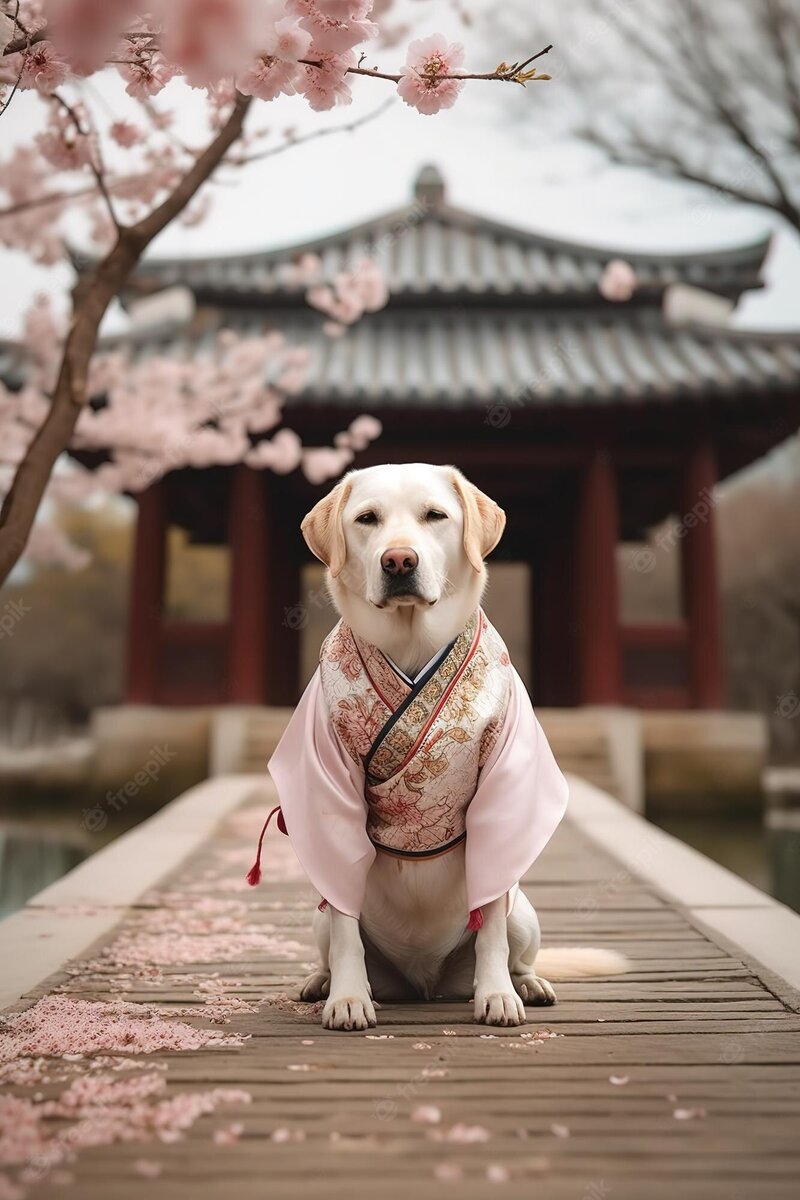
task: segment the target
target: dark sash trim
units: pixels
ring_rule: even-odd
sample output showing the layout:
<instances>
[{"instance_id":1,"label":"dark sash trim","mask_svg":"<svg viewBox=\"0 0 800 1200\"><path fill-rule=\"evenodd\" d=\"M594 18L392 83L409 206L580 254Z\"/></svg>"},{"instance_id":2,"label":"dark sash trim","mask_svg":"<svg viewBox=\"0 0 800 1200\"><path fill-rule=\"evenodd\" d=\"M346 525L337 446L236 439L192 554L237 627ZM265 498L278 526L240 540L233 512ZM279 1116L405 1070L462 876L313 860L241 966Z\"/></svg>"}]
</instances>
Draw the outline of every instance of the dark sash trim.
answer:
<instances>
[{"instance_id":1,"label":"dark sash trim","mask_svg":"<svg viewBox=\"0 0 800 1200\"><path fill-rule=\"evenodd\" d=\"M466 839L466 830L457 837L444 845L423 851L411 851L399 850L387 846L372 839L372 843L378 851L394 857L419 860L436 858L445 854L454 849Z\"/></svg>"},{"instance_id":2,"label":"dark sash trim","mask_svg":"<svg viewBox=\"0 0 800 1200\"><path fill-rule=\"evenodd\" d=\"M371 761L385 738L397 722L417 698L422 690L439 669L443 669L449 658L458 640L459 634L449 645L446 651L412 687L408 695L388 719L377 736L364 760L364 769L368 772ZM383 782L377 779L372 782Z\"/></svg>"},{"instance_id":3,"label":"dark sash trim","mask_svg":"<svg viewBox=\"0 0 800 1200\"><path fill-rule=\"evenodd\" d=\"M484 618L480 609L475 616L450 645L441 659L431 667L381 729L364 761L368 786L384 783L395 776L413 758L467 666L472 660L480 641L484 626ZM422 695L434 676L441 673L446 681L430 704L430 710L419 723L418 731L411 745L406 748L402 758L388 773L369 775L369 768L375 756L381 748L399 720L413 703ZM446 672L448 661L452 670L454 649L458 656L458 661L448 679Z\"/></svg>"}]
</instances>

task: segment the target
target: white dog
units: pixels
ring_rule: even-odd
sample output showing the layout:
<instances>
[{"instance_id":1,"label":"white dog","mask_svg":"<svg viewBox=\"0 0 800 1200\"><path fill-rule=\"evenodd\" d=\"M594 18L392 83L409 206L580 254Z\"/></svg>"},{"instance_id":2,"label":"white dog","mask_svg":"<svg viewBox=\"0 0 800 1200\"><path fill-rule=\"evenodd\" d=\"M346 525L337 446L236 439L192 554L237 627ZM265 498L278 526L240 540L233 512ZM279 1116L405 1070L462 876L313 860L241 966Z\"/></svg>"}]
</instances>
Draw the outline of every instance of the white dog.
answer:
<instances>
[{"instance_id":1,"label":"white dog","mask_svg":"<svg viewBox=\"0 0 800 1200\"><path fill-rule=\"evenodd\" d=\"M313 923L322 963L302 987L303 1000L325 999L323 1026L333 1029L362 1029L376 1024L374 1001L420 999L474 1000L474 1020L492 1025L515 1026L525 1021L524 1004L553 1004L556 994L540 970L559 978L613 974L625 969L624 960L609 951L570 949L539 953L540 933L536 912L522 890L512 881L502 895L480 905L479 916L467 926L470 858L479 850L465 830L436 856L383 853L353 851L346 867L320 867L329 882L327 897ZM511 671L501 643L478 609L487 580L483 559L501 538L506 519L501 509L452 468L409 463L350 472L306 517L301 528L311 550L328 568L328 587L349 636L382 656L383 670L396 672L399 687L412 690L428 679L463 634L484 622L504 671ZM319 740L329 736L303 700L306 711L298 715L270 764L293 843L315 883L313 871L304 860L304 825L317 825L329 860L348 836L365 838L364 774L370 755L348 757L340 746L332 748L337 760L324 774L313 765ZM363 827L351 835L325 799L338 789L349 791L351 817ZM366 874L360 901L337 908L330 894L342 895L360 869ZM545 757L550 790L565 786L537 725L538 759ZM483 734L494 748L480 775L498 760L498 726L487 718ZM564 802L558 798L549 825L544 842L560 819ZM521 782L528 797L536 790L531 768ZM485 694L476 687L474 704L485 707ZM504 811L498 812L497 837L503 837ZM298 798L294 809L285 807L289 792ZM466 739L454 736L452 757ZM425 784L417 789L425 806Z\"/></svg>"}]
</instances>

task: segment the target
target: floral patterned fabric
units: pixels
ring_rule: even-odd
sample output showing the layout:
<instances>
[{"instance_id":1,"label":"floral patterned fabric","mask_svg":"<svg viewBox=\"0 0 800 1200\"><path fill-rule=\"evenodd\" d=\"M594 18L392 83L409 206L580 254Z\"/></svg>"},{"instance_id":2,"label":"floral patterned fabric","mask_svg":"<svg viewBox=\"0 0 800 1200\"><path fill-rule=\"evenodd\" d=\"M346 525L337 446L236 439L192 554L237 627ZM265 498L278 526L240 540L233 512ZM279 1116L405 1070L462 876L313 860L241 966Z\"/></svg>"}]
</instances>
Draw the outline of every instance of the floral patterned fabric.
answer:
<instances>
[{"instance_id":1,"label":"floral patterned fabric","mask_svg":"<svg viewBox=\"0 0 800 1200\"><path fill-rule=\"evenodd\" d=\"M506 717L511 689L511 667L506 647L481 610L477 612L440 660L412 686L379 650L359 638L341 621L323 644L320 660L321 685L333 726L348 754L364 770L368 836L377 850L405 857L430 857L452 849L466 837L466 810L475 793L481 769L494 748Z\"/></svg>"},{"instance_id":2,"label":"floral patterned fabric","mask_svg":"<svg viewBox=\"0 0 800 1200\"><path fill-rule=\"evenodd\" d=\"M362 911L370 871L378 852L401 854L400 870L456 845L463 846L467 907L464 915L502 896L508 896L547 844L565 811L568 789L536 717L524 685L511 665L501 639L481 613L414 685L402 676L383 655L339 624L325 643L320 663L268 764L292 847L316 890L337 910L358 919Z\"/></svg>"}]
</instances>

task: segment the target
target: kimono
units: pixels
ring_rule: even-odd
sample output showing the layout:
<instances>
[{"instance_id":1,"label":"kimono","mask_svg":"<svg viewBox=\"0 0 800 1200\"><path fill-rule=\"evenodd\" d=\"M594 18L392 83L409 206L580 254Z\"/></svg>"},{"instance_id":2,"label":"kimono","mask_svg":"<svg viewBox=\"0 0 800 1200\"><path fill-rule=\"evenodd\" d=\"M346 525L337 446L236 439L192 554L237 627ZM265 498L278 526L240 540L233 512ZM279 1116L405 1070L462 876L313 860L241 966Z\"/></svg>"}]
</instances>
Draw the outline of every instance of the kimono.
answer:
<instances>
[{"instance_id":1,"label":"kimono","mask_svg":"<svg viewBox=\"0 0 800 1200\"><path fill-rule=\"evenodd\" d=\"M481 609L476 612L462 632L412 681L389 658L340 622L324 642L318 667L268 765L280 799L278 819L310 881L326 900L348 916L360 917L369 869L378 852L410 860L426 860L464 846L467 896L471 928L480 927L480 907L511 892L550 839L566 809L567 787L505 646ZM257 862L248 879L257 883L260 874Z\"/></svg>"}]
</instances>

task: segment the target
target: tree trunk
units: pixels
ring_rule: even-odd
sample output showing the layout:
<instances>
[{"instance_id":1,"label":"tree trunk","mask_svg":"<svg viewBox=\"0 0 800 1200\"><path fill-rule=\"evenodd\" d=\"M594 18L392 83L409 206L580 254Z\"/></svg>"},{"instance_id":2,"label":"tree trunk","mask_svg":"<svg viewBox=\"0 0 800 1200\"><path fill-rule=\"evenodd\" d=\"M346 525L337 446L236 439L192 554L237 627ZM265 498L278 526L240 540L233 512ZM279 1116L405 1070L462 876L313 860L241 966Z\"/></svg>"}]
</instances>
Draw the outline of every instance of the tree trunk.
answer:
<instances>
[{"instance_id":1,"label":"tree trunk","mask_svg":"<svg viewBox=\"0 0 800 1200\"><path fill-rule=\"evenodd\" d=\"M4 583L23 552L56 460L67 449L81 411L88 400L87 383L90 362L96 348L99 327L109 305L139 261L147 246L182 211L213 172L241 133L250 98L237 95L233 110L227 121L169 196L137 225L121 229L115 246L97 266L79 280L73 293L73 317L67 336L49 413L30 444L0 511L0 586Z\"/></svg>"}]
</instances>

